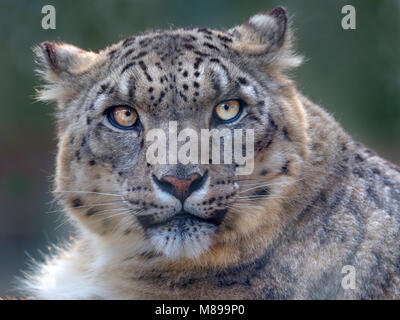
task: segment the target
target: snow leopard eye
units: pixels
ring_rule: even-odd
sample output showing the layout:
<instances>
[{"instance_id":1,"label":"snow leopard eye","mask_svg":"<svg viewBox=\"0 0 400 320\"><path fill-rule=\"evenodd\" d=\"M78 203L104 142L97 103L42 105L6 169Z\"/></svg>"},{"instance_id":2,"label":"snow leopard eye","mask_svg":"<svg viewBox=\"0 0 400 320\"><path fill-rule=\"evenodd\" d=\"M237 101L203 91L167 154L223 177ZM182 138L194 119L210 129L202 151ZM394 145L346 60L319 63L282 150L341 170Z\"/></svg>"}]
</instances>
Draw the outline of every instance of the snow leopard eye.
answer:
<instances>
[{"instance_id":1,"label":"snow leopard eye","mask_svg":"<svg viewBox=\"0 0 400 320\"><path fill-rule=\"evenodd\" d=\"M109 122L115 127L119 129L126 130L130 130L135 129L135 127L139 122L139 118L137 113L135 109L129 106L114 106L107 109L105 113Z\"/></svg>"},{"instance_id":2,"label":"snow leopard eye","mask_svg":"<svg viewBox=\"0 0 400 320\"><path fill-rule=\"evenodd\" d=\"M215 114L219 121L224 122L232 122L238 119L242 111L242 104L240 100L230 100L224 101L215 106Z\"/></svg>"}]
</instances>

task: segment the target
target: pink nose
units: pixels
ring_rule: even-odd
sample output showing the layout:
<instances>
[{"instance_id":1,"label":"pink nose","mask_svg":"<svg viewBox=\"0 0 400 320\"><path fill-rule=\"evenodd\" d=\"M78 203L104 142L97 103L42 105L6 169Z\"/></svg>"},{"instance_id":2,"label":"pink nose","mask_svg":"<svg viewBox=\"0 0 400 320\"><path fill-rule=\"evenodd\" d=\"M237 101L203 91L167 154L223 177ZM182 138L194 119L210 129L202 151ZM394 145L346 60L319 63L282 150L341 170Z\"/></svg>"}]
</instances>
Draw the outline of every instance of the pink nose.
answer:
<instances>
[{"instance_id":1,"label":"pink nose","mask_svg":"<svg viewBox=\"0 0 400 320\"><path fill-rule=\"evenodd\" d=\"M181 179L171 176L166 176L161 179L161 181L166 182L173 186L173 194L174 196L182 201L186 199L190 194L191 192L190 188L191 184L201 178L200 174L194 173L190 175L185 179Z\"/></svg>"}]
</instances>

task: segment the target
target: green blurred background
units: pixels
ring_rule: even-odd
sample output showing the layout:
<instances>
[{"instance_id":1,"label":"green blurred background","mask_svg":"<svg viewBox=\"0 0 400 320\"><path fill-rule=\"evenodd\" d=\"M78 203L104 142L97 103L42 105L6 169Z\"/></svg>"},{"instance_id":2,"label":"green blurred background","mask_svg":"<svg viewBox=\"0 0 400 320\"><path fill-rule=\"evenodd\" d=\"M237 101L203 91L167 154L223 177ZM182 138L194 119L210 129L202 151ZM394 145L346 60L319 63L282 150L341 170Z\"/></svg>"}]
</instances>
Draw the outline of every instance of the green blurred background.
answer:
<instances>
[{"instance_id":1,"label":"green blurred background","mask_svg":"<svg viewBox=\"0 0 400 320\"><path fill-rule=\"evenodd\" d=\"M86 49L98 50L125 37L150 28L171 28L191 25L228 28L245 20L254 13L281 5L286 7L294 19L293 25L296 31L298 52L306 56L306 63L293 73L300 87L305 94L331 112L356 139L377 150L379 154L398 164L400 160L400 0L342 1L317 1L305 0L287 1L177 0L173 1L139 0L60 1L2 0L0 4L0 223L0 297L11 294L12 279L26 268L30 257L41 259L41 251L47 254L48 246L65 238L70 231L60 213L51 213L55 208L50 193L56 147L55 132L52 116L52 106L33 102L34 88L39 83L35 77L32 47L45 40L56 40L69 42ZM346 4L352 4L356 9L357 30L342 30L341 25L341 8ZM41 25L42 15L41 7L50 3L56 7L56 30L42 30Z\"/></svg>"}]
</instances>

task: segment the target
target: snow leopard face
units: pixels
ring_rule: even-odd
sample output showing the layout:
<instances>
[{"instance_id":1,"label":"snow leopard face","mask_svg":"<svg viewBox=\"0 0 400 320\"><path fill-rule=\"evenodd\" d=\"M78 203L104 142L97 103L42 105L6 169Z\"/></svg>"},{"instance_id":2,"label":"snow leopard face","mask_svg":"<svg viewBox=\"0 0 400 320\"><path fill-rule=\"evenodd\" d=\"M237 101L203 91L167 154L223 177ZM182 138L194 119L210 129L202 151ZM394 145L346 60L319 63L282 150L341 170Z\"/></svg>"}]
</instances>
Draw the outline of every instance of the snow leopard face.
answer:
<instances>
[{"instance_id":1,"label":"snow leopard face","mask_svg":"<svg viewBox=\"0 0 400 320\"><path fill-rule=\"evenodd\" d=\"M58 128L59 144L55 193L70 214L82 227L100 237L113 239L126 246L136 246L137 250L176 259L185 258L195 259L224 243L248 236L260 225L273 224L273 215L281 199L288 195L298 173L298 165L306 155L303 115L290 88L291 82L284 76L283 71L298 64L300 59L291 52L286 13L281 7L268 13L255 15L243 24L226 31L211 30L207 28L191 28L156 32L130 37L97 53L88 52L68 44L44 42L37 50L47 84L39 95L42 100L55 100L58 104ZM172 123L177 132L190 128L200 137L203 129L233 132L238 129L254 131L254 170L248 175L237 175L238 162L214 164L212 159L198 163L177 163L168 158L164 163L151 163L147 157L152 141L147 138L150 131L156 129L170 134ZM173 146L172 135L168 134L161 145ZM175 141L178 147L183 146L187 141ZM267 215L260 207L269 208Z\"/></svg>"}]
</instances>

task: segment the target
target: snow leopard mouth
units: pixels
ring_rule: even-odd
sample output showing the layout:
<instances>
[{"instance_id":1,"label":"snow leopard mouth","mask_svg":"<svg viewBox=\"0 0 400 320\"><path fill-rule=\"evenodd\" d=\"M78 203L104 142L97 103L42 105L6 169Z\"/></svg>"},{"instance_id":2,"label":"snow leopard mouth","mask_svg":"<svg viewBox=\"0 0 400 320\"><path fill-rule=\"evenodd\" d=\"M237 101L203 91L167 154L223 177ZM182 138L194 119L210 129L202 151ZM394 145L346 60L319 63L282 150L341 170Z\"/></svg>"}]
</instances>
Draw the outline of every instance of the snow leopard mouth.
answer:
<instances>
[{"instance_id":1,"label":"snow leopard mouth","mask_svg":"<svg viewBox=\"0 0 400 320\"><path fill-rule=\"evenodd\" d=\"M159 253L170 259L189 258L193 258L197 257L208 250L212 243L218 227L222 219L225 212L221 211L220 215L213 215L212 219L208 219L195 216L185 211L181 211L162 222L148 224L147 221L144 223L146 236L152 245L154 250ZM143 224L143 218L141 223Z\"/></svg>"},{"instance_id":2,"label":"snow leopard mouth","mask_svg":"<svg viewBox=\"0 0 400 320\"><path fill-rule=\"evenodd\" d=\"M205 218L199 217L188 212L183 210L169 218L163 221L159 222L158 220L156 223L151 215L138 216L139 222L144 229L150 229L159 227L170 226L175 226L180 230L184 230L185 226L189 225L204 224L204 223L212 225L218 227L221 223L227 211L228 210L215 210L213 216L210 218Z\"/></svg>"}]
</instances>

